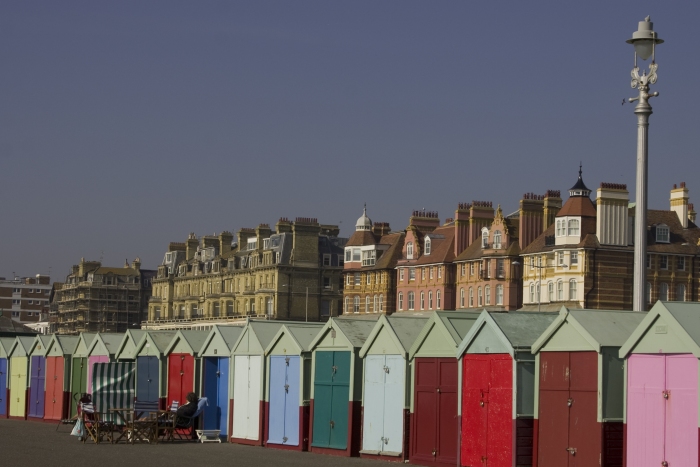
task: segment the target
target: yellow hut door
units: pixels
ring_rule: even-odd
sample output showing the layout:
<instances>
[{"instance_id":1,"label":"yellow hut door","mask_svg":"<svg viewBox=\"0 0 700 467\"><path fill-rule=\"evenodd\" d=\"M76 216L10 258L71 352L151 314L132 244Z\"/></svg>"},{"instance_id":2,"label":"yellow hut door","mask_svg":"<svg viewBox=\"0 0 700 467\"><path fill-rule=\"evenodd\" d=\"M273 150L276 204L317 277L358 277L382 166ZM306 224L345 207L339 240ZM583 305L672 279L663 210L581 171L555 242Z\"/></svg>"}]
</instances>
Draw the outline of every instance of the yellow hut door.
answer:
<instances>
[{"instance_id":1,"label":"yellow hut door","mask_svg":"<svg viewBox=\"0 0 700 467\"><path fill-rule=\"evenodd\" d=\"M16 417L24 417L25 415L27 379L27 371L28 357L13 357L11 361L10 402L10 410L9 415Z\"/></svg>"}]
</instances>

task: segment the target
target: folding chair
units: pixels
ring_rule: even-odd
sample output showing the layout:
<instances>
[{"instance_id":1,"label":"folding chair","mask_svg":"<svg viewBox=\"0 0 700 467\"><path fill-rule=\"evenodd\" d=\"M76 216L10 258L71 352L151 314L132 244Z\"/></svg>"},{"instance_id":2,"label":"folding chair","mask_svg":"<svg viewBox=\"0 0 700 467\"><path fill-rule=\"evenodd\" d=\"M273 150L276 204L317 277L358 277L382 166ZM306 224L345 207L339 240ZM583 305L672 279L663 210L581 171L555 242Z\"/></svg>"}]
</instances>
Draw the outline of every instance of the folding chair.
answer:
<instances>
[{"instance_id":1,"label":"folding chair","mask_svg":"<svg viewBox=\"0 0 700 467\"><path fill-rule=\"evenodd\" d=\"M159 430L163 428L163 434L165 438L172 441L176 437L181 440L194 440L194 431L195 423L202 411L205 405L209 405L206 397L199 399L197 411L190 417L186 417L181 415L177 415L177 410L179 406L179 402L175 401L171 404L170 411L166 412L167 417L164 424L159 424Z\"/></svg>"},{"instance_id":2,"label":"folding chair","mask_svg":"<svg viewBox=\"0 0 700 467\"><path fill-rule=\"evenodd\" d=\"M152 442L157 442L158 424L157 414L158 412L158 401L153 402L145 401L135 401L131 419L128 427L129 433L129 441L133 444L138 441Z\"/></svg>"},{"instance_id":3,"label":"folding chair","mask_svg":"<svg viewBox=\"0 0 700 467\"><path fill-rule=\"evenodd\" d=\"M111 443L112 437L113 426L111 422L103 421L101 418L101 414L95 412L94 405L90 402L88 403L81 403L79 407L80 416L87 436L82 437L83 444L86 442L88 437L96 444L100 442L103 437L106 437Z\"/></svg>"}]
</instances>

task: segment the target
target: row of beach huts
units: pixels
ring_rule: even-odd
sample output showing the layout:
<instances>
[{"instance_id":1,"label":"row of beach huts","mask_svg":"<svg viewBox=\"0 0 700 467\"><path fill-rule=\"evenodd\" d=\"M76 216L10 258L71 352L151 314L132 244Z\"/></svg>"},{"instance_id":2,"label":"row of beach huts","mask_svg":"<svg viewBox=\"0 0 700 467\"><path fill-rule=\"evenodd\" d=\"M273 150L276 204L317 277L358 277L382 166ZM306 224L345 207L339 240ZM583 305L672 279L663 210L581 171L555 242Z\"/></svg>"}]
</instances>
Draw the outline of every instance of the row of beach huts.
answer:
<instances>
[{"instance_id":1,"label":"row of beach huts","mask_svg":"<svg viewBox=\"0 0 700 467\"><path fill-rule=\"evenodd\" d=\"M78 336L49 336L0 338L0 417L57 422L74 416L80 395L91 392L98 411L139 401L158 401L163 409L192 391L209 399L200 421L204 429L217 429L230 442L349 456L358 456L433 466L505 467L510 466L697 466L699 462L698 361L700 357L700 303L657 302L649 313L563 309L558 313L436 311L429 314L396 314L372 319L332 318L326 323L310 323L250 320L241 326L220 326L207 331L156 331L130 330L126 334L84 333ZM97 363L115 363L109 375L91 374Z\"/></svg>"}]
</instances>

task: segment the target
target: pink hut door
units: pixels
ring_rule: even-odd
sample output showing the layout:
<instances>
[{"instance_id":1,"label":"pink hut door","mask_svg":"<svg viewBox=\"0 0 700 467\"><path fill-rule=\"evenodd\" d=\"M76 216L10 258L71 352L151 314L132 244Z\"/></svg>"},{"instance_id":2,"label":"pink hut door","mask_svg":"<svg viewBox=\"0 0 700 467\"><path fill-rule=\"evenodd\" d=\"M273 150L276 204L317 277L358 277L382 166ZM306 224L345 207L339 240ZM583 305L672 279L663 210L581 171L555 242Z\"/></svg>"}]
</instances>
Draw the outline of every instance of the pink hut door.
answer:
<instances>
[{"instance_id":1,"label":"pink hut door","mask_svg":"<svg viewBox=\"0 0 700 467\"><path fill-rule=\"evenodd\" d=\"M659 467L664 456L664 401L661 394L665 388L665 357L661 355L647 355L639 354L630 356L627 361L628 369L627 431L627 465L643 467Z\"/></svg>"},{"instance_id":2,"label":"pink hut door","mask_svg":"<svg viewBox=\"0 0 700 467\"><path fill-rule=\"evenodd\" d=\"M666 409L665 460L669 466L698 466L698 360L694 355L666 355L666 388L668 396L666 400Z\"/></svg>"},{"instance_id":3,"label":"pink hut door","mask_svg":"<svg viewBox=\"0 0 700 467\"><path fill-rule=\"evenodd\" d=\"M90 356L88 359L88 372L87 389L87 393L92 394L92 382L93 368L95 363L109 363L109 356Z\"/></svg>"}]
</instances>

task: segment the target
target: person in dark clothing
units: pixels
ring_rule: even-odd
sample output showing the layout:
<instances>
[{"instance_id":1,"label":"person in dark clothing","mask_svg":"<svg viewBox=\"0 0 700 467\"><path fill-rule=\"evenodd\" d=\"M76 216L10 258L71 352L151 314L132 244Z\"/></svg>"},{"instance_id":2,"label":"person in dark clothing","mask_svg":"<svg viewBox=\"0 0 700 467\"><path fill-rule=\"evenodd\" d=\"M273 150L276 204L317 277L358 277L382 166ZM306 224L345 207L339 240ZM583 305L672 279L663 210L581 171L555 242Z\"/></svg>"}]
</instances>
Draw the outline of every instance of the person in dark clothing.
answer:
<instances>
[{"instance_id":1,"label":"person in dark clothing","mask_svg":"<svg viewBox=\"0 0 700 467\"><path fill-rule=\"evenodd\" d=\"M199 399L194 392L189 392L186 397L187 403L179 406L176 413L178 417L177 425L187 423L183 418L191 418L197 412Z\"/></svg>"}]
</instances>

